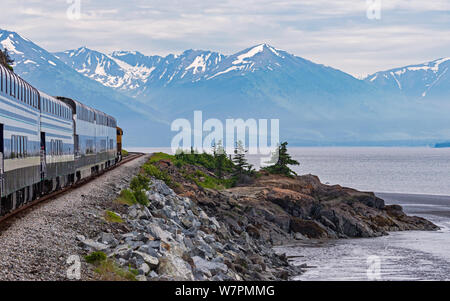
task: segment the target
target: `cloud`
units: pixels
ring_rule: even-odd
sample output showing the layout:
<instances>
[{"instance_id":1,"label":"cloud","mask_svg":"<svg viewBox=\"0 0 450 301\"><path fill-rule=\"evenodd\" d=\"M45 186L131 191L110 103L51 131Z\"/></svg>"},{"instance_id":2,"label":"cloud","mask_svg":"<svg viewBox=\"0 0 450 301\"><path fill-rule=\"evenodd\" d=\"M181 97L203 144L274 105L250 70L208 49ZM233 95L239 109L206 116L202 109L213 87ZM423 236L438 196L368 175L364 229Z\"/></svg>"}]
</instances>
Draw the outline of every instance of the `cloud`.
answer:
<instances>
[{"instance_id":1,"label":"cloud","mask_svg":"<svg viewBox=\"0 0 450 301\"><path fill-rule=\"evenodd\" d=\"M261 42L265 42L300 56L358 75L370 73L383 69L430 60L449 55L450 0L381 0L381 20L369 20L366 16L367 4L365 0L213 0L204 1L184 0L130 0L126 1L112 0L81 0L81 20L69 20L66 13L69 5L66 0L50 1L24 0L19 1L3 0L1 4L9 9L0 11L2 26L22 34L51 51L59 51L84 45L103 52L110 52L114 50L138 50L146 54L159 54L178 53L188 48L213 50L230 54Z\"/></svg>"}]
</instances>

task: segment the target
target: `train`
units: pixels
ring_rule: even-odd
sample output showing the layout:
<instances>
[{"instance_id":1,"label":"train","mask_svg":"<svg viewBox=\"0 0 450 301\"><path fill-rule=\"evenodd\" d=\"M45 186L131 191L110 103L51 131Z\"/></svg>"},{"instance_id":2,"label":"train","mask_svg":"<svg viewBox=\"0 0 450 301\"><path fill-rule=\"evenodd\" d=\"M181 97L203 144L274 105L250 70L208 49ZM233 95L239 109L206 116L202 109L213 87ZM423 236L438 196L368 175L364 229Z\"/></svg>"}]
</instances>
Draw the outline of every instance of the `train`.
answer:
<instances>
[{"instance_id":1,"label":"train","mask_svg":"<svg viewBox=\"0 0 450 301\"><path fill-rule=\"evenodd\" d=\"M112 167L122 160L122 140L123 130L117 126L117 122L115 118L105 113L88 106L74 99L59 96L53 97L37 89L9 69L0 64L0 193L1 197L0 210L0 217L7 215L25 205L34 201L44 195L74 184L100 173Z\"/></svg>"}]
</instances>

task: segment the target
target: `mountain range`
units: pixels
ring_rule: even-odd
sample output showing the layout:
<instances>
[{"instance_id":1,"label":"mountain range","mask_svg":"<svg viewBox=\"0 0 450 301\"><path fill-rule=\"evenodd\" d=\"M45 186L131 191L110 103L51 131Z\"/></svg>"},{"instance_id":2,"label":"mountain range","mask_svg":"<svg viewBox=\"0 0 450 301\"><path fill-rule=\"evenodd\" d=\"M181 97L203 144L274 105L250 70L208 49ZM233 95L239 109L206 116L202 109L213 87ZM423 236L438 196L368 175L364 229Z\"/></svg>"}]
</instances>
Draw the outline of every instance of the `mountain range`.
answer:
<instances>
[{"instance_id":1,"label":"mountain range","mask_svg":"<svg viewBox=\"0 0 450 301\"><path fill-rule=\"evenodd\" d=\"M281 138L295 145L422 145L435 143L450 138L450 121L446 113L450 107L450 76L448 72L450 58L378 72L361 80L339 70L313 62L266 44L260 44L231 55L202 50L187 50L178 55L148 56L136 51L117 51L107 54L83 47L77 49L54 53L49 52L14 32L0 30L0 44L9 50L15 61L14 68L16 72L36 87L53 95L62 95L75 98L117 117L127 136L126 144L134 146L167 146L175 133L170 131L170 122L177 118L192 119L194 110L203 110L203 118L217 118L224 121L228 118L279 118Z\"/></svg>"}]
</instances>

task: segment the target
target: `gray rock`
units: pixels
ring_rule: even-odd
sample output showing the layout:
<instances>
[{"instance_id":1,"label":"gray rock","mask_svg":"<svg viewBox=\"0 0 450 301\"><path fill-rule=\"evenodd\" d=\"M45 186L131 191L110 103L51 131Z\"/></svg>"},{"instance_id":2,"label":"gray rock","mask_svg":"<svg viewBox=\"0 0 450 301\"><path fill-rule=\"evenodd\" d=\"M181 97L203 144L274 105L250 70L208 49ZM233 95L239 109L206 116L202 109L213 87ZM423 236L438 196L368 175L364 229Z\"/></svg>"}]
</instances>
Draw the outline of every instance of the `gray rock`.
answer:
<instances>
[{"instance_id":1,"label":"gray rock","mask_svg":"<svg viewBox=\"0 0 450 301\"><path fill-rule=\"evenodd\" d=\"M129 210L128 215L130 218L136 218L138 215L138 211L134 208L133 208Z\"/></svg>"},{"instance_id":2,"label":"gray rock","mask_svg":"<svg viewBox=\"0 0 450 301\"><path fill-rule=\"evenodd\" d=\"M100 242L104 243L105 244L111 244L116 241L114 235L112 233L108 233L104 232L100 235Z\"/></svg>"},{"instance_id":3,"label":"gray rock","mask_svg":"<svg viewBox=\"0 0 450 301\"><path fill-rule=\"evenodd\" d=\"M142 271L143 274L146 275L150 272L150 268L148 264L144 263L140 265L139 270Z\"/></svg>"},{"instance_id":4,"label":"gray rock","mask_svg":"<svg viewBox=\"0 0 450 301\"><path fill-rule=\"evenodd\" d=\"M147 244L150 248L159 249L161 244L162 243L158 240L151 240L147 242Z\"/></svg>"},{"instance_id":5,"label":"gray rock","mask_svg":"<svg viewBox=\"0 0 450 301\"><path fill-rule=\"evenodd\" d=\"M108 245L102 244L104 243L97 242L91 239L85 239L85 240L81 242L87 247L96 251L102 251L108 249Z\"/></svg>"},{"instance_id":6,"label":"gray rock","mask_svg":"<svg viewBox=\"0 0 450 301\"><path fill-rule=\"evenodd\" d=\"M170 240L172 236L171 233L168 232L163 230L157 225L153 224L148 226L149 231L152 233L155 238L161 240L165 241L169 241Z\"/></svg>"},{"instance_id":7,"label":"gray rock","mask_svg":"<svg viewBox=\"0 0 450 301\"><path fill-rule=\"evenodd\" d=\"M302 234L297 232L297 233L294 234L294 238L297 240L308 240L308 238L303 235Z\"/></svg>"},{"instance_id":8,"label":"gray rock","mask_svg":"<svg viewBox=\"0 0 450 301\"><path fill-rule=\"evenodd\" d=\"M147 280L146 276L143 275L139 275L135 277L137 281L147 281Z\"/></svg>"},{"instance_id":9,"label":"gray rock","mask_svg":"<svg viewBox=\"0 0 450 301\"><path fill-rule=\"evenodd\" d=\"M174 256L169 254L169 255L160 259L160 263L158 267L158 274L162 276L166 276L174 280L186 280L190 281L194 280L194 276L193 276L191 268L184 260L177 256Z\"/></svg>"},{"instance_id":10,"label":"gray rock","mask_svg":"<svg viewBox=\"0 0 450 301\"><path fill-rule=\"evenodd\" d=\"M134 251L133 254L134 255L138 257L140 256L143 260L144 262L148 264L150 268L154 268L158 266L159 262L158 258L155 257L145 253L137 251Z\"/></svg>"},{"instance_id":11,"label":"gray rock","mask_svg":"<svg viewBox=\"0 0 450 301\"><path fill-rule=\"evenodd\" d=\"M226 273L228 271L228 267L224 264L219 262L216 262L208 261L198 256L195 256L192 258L197 269L205 273L205 272L209 271L212 275L214 275L220 272Z\"/></svg>"},{"instance_id":12,"label":"gray rock","mask_svg":"<svg viewBox=\"0 0 450 301\"><path fill-rule=\"evenodd\" d=\"M78 241L82 242L86 239L84 235L77 235L76 238Z\"/></svg>"},{"instance_id":13,"label":"gray rock","mask_svg":"<svg viewBox=\"0 0 450 301\"><path fill-rule=\"evenodd\" d=\"M191 228L193 224L191 220L192 219L190 219L186 217L187 218L182 218L181 221L182 225L187 229Z\"/></svg>"}]
</instances>

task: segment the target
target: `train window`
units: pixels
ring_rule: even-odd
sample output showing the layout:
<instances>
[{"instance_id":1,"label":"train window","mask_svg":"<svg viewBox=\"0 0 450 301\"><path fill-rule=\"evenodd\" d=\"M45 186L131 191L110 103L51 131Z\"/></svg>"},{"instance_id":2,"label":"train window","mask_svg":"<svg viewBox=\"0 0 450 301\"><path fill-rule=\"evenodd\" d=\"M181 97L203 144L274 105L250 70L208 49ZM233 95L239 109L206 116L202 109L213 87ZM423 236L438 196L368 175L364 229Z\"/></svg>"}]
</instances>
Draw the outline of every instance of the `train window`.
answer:
<instances>
[{"instance_id":1,"label":"train window","mask_svg":"<svg viewBox=\"0 0 450 301\"><path fill-rule=\"evenodd\" d=\"M8 79L9 75L6 71L5 76L5 92L7 95L8 91Z\"/></svg>"},{"instance_id":2,"label":"train window","mask_svg":"<svg viewBox=\"0 0 450 301\"><path fill-rule=\"evenodd\" d=\"M11 158L23 158L27 156L28 142L28 137L24 136L12 135L11 138Z\"/></svg>"},{"instance_id":3,"label":"train window","mask_svg":"<svg viewBox=\"0 0 450 301\"><path fill-rule=\"evenodd\" d=\"M62 155L63 153L63 144L62 140L55 139L52 139L50 143L50 154L55 156Z\"/></svg>"},{"instance_id":4,"label":"train window","mask_svg":"<svg viewBox=\"0 0 450 301\"><path fill-rule=\"evenodd\" d=\"M3 69L4 68L0 67L1 77L1 91L4 92L4 88L5 86L4 82L6 81L6 69L4 72Z\"/></svg>"}]
</instances>

